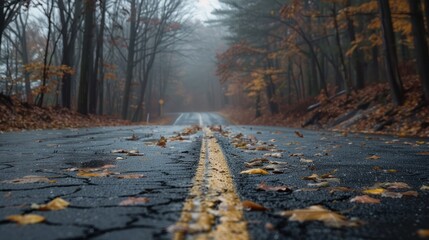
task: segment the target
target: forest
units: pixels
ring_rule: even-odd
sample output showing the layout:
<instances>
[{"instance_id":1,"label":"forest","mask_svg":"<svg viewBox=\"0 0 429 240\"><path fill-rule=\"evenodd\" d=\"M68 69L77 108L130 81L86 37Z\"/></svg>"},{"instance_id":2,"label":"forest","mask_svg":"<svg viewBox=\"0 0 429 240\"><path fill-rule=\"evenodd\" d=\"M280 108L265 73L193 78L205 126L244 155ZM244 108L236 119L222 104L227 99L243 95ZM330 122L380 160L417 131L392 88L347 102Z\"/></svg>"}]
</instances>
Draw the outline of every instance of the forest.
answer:
<instances>
[{"instance_id":1,"label":"forest","mask_svg":"<svg viewBox=\"0 0 429 240\"><path fill-rule=\"evenodd\" d=\"M377 123L383 126L392 125L392 119L385 115L395 116L406 111L415 118L409 127L415 132L428 127L429 79L429 54L427 41L429 34L429 3L417 0L219 0L210 17L202 21L194 18L196 1L186 0L77 0L71 1L55 0L8 0L0 2L0 91L3 96L11 96L23 102L41 107L63 107L83 114L108 115L131 121L142 121L150 114L159 116L165 111L207 111L231 109L235 112L252 112L250 119L266 119L276 115L283 120L297 109L304 111L317 110L300 120L300 126L311 125L325 117L321 112L337 117L344 113L350 113L343 121L355 116L353 109L366 110L376 101L384 106L385 111L377 111ZM337 99L342 99L335 110L322 108Z\"/></svg>"},{"instance_id":2,"label":"forest","mask_svg":"<svg viewBox=\"0 0 429 240\"><path fill-rule=\"evenodd\" d=\"M224 7L215 11L219 23L229 29L228 39L230 44L227 50L217 55L218 62L217 73L222 84L226 86L226 94L232 105L242 105L252 109L254 117L262 117L263 121L274 121L272 116L283 115L279 121L283 124L300 127L317 123L324 124L323 118L331 118L335 120L327 125L334 126L353 118L357 122L369 117L375 119L358 130L378 125L374 128L380 130L386 126L402 121L402 125L395 128L396 133L402 130L412 135L428 127L429 121L427 105L429 101L429 59L427 42L429 25L429 5L426 1L412 0L336 0L304 1L294 0L284 1L268 0L264 1L222 0ZM357 115L357 110L370 110ZM298 111L297 116L290 116ZM403 120L412 121L406 124ZM345 128L353 124L349 123Z\"/></svg>"},{"instance_id":3,"label":"forest","mask_svg":"<svg viewBox=\"0 0 429 240\"><path fill-rule=\"evenodd\" d=\"M141 0L57 1L51 0L29 1L9 0L0 2L1 49L0 80L0 92L5 96L13 96L23 102L40 107L64 107L83 114L109 115L133 121L145 120L148 113L160 116L164 104L174 103L174 107L185 108L195 102L208 109L209 104L216 104L206 96L219 95L220 88L215 76L201 76L202 72L215 72L215 47L222 42L215 27L209 28L198 19L193 18L195 10L189 0ZM195 94L187 89L201 90ZM191 94L198 95L192 99Z\"/></svg>"}]
</instances>

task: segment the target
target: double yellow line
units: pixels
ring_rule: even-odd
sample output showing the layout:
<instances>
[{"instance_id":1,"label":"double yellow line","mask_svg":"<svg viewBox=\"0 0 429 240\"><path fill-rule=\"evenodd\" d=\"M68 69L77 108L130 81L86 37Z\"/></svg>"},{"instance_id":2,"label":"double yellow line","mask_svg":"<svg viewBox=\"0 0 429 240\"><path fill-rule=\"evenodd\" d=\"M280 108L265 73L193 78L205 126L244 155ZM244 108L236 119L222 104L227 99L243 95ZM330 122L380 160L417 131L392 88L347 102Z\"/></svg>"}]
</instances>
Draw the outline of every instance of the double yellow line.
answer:
<instances>
[{"instance_id":1,"label":"double yellow line","mask_svg":"<svg viewBox=\"0 0 429 240\"><path fill-rule=\"evenodd\" d=\"M209 129L205 128L204 134L197 171L194 180L194 184L184 205L182 212L181 217L174 227L173 239L177 240L186 239L230 239L245 240L249 239L249 235L247 231L247 224L244 219L241 202L237 194L227 162L221 148L213 134Z\"/></svg>"}]
</instances>

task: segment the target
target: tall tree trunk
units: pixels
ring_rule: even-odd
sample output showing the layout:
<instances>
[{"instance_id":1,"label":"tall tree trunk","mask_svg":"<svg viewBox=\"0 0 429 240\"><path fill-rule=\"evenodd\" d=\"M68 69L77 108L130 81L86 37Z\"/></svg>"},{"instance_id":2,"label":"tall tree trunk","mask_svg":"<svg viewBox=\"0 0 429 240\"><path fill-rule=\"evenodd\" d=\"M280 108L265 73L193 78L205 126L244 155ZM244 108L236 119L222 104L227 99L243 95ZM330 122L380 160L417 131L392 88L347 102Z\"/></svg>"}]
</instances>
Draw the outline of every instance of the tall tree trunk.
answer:
<instances>
[{"instance_id":1,"label":"tall tree trunk","mask_svg":"<svg viewBox=\"0 0 429 240\"><path fill-rule=\"evenodd\" d=\"M131 83L132 82L135 63L135 52L137 33L137 25L136 0L131 0L131 4L130 27L128 52L127 59L126 75L124 91L122 107L122 113L121 115L123 119L127 119L128 115L128 110L130 97Z\"/></svg>"},{"instance_id":2,"label":"tall tree trunk","mask_svg":"<svg viewBox=\"0 0 429 240\"><path fill-rule=\"evenodd\" d=\"M82 114L88 114L88 85L90 80L93 76L93 67L94 55L93 46L94 24L94 19L96 3L96 0L86 0L84 13L85 17L84 36L82 49L82 53L81 68L79 89L78 104L78 112Z\"/></svg>"},{"instance_id":3,"label":"tall tree trunk","mask_svg":"<svg viewBox=\"0 0 429 240\"><path fill-rule=\"evenodd\" d=\"M68 19L68 21L65 16L66 12L66 8L63 0L59 0L58 4L62 28L61 32L63 39L63 46L62 65L65 65L71 67L75 66L75 45L78 33L78 26L80 21L82 8L82 0L76 0L74 8L74 17L70 27L70 32L68 26L68 22L72 20ZM62 78L62 85L61 89L62 101L62 106L70 109L71 107L72 80L72 75L68 74L64 74Z\"/></svg>"},{"instance_id":4,"label":"tall tree trunk","mask_svg":"<svg viewBox=\"0 0 429 240\"><path fill-rule=\"evenodd\" d=\"M352 88L351 82L348 74L346 65L343 52L341 45L341 41L340 37L339 30L338 22L336 16L336 5L334 2L333 7L332 15L334 24L335 32L335 38L339 56L340 60L340 64L343 76L345 87L347 94L350 94L350 92Z\"/></svg>"},{"instance_id":5,"label":"tall tree trunk","mask_svg":"<svg viewBox=\"0 0 429 240\"><path fill-rule=\"evenodd\" d=\"M356 79L355 80L356 85L356 89L361 89L365 87L364 61L363 56L360 49L359 51L358 47L354 52L352 56L353 66L354 64L355 75ZM350 17L346 11L346 13L347 27L350 40L351 44L352 43L356 41L356 32L353 20ZM350 2L348 1L347 0L346 7L350 7Z\"/></svg>"},{"instance_id":6,"label":"tall tree trunk","mask_svg":"<svg viewBox=\"0 0 429 240\"><path fill-rule=\"evenodd\" d=\"M404 98L404 92L398 68L395 38L392 21L390 7L388 0L378 0L379 8L381 16L382 27L383 31L383 38L385 51L386 55L385 56L386 72L389 84L391 88L392 96L394 104L398 105L402 105Z\"/></svg>"},{"instance_id":7,"label":"tall tree trunk","mask_svg":"<svg viewBox=\"0 0 429 240\"><path fill-rule=\"evenodd\" d=\"M415 53L417 64L418 73L419 73L423 88L426 104L429 104L429 70L427 66L429 62L429 57L428 46L425 33L424 20L421 9L421 4L420 0L408 0L410 7L413 36L414 36Z\"/></svg>"},{"instance_id":8,"label":"tall tree trunk","mask_svg":"<svg viewBox=\"0 0 429 240\"><path fill-rule=\"evenodd\" d=\"M107 11L106 7L107 3L105 3L109 0L103 0L100 7L101 16L101 20L99 30L97 41L97 45L96 54L94 77L97 81L97 88L98 106L99 106L98 111L99 114L103 114L104 96L104 50L103 52L104 44L104 33L105 27L106 11Z\"/></svg>"}]
</instances>

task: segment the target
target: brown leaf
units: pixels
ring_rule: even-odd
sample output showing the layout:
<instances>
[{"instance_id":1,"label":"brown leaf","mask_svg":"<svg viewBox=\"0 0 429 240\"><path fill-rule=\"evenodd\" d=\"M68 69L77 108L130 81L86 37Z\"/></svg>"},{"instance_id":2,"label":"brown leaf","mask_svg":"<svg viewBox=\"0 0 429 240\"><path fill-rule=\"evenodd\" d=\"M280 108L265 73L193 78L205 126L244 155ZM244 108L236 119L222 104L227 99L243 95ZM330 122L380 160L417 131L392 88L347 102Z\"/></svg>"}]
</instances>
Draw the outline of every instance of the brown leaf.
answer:
<instances>
[{"instance_id":1,"label":"brown leaf","mask_svg":"<svg viewBox=\"0 0 429 240\"><path fill-rule=\"evenodd\" d=\"M32 204L32 209L35 209L43 211L54 211L61 210L67 208L70 204L69 202L61 198L58 197L46 204L42 204L40 205L36 204Z\"/></svg>"},{"instance_id":2,"label":"brown leaf","mask_svg":"<svg viewBox=\"0 0 429 240\"><path fill-rule=\"evenodd\" d=\"M421 186L420 190L425 191L429 191L429 185L422 185L422 188Z\"/></svg>"},{"instance_id":3,"label":"brown leaf","mask_svg":"<svg viewBox=\"0 0 429 240\"><path fill-rule=\"evenodd\" d=\"M115 174L113 172L106 170L100 172L96 172L84 170L81 169L76 175L80 177L90 178L93 177L106 177L110 175Z\"/></svg>"},{"instance_id":4,"label":"brown leaf","mask_svg":"<svg viewBox=\"0 0 429 240\"><path fill-rule=\"evenodd\" d=\"M246 171L241 171L240 174L246 174L253 175L257 174L261 175L265 175L270 174L267 171L259 168L253 168L255 169L244 170Z\"/></svg>"},{"instance_id":5,"label":"brown leaf","mask_svg":"<svg viewBox=\"0 0 429 240\"><path fill-rule=\"evenodd\" d=\"M338 228L343 227L355 227L359 225L356 221L350 221L344 216L338 213L329 210L322 207L323 206L316 205L303 209L298 209L289 211L285 211L280 213L281 216L289 217L289 221L297 221L301 222L312 221L322 221L326 226Z\"/></svg>"},{"instance_id":6,"label":"brown leaf","mask_svg":"<svg viewBox=\"0 0 429 240\"><path fill-rule=\"evenodd\" d=\"M373 155L368 157L365 159L372 160L377 160L381 158L382 157L375 155Z\"/></svg>"},{"instance_id":7,"label":"brown leaf","mask_svg":"<svg viewBox=\"0 0 429 240\"><path fill-rule=\"evenodd\" d=\"M298 137L303 138L304 136L301 132L297 131L295 131L295 133Z\"/></svg>"},{"instance_id":8,"label":"brown leaf","mask_svg":"<svg viewBox=\"0 0 429 240\"><path fill-rule=\"evenodd\" d=\"M328 189L331 191L329 191L331 194L335 192L349 192L353 190L349 187L332 187Z\"/></svg>"},{"instance_id":9,"label":"brown leaf","mask_svg":"<svg viewBox=\"0 0 429 240\"><path fill-rule=\"evenodd\" d=\"M387 183L382 183L380 186L386 189L408 189L412 188L406 183L402 182L385 182Z\"/></svg>"},{"instance_id":10,"label":"brown leaf","mask_svg":"<svg viewBox=\"0 0 429 240\"><path fill-rule=\"evenodd\" d=\"M21 184L36 183L53 183L57 182L55 180L51 180L46 177L42 176L30 175L19 178L16 179L3 181L5 183Z\"/></svg>"},{"instance_id":11,"label":"brown leaf","mask_svg":"<svg viewBox=\"0 0 429 240\"><path fill-rule=\"evenodd\" d=\"M6 217L6 219L10 221L15 222L22 225L33 224L39 223L45 221L45 218L42 216L34 214L27 214L25 215L11 215Z\"/></svg>"},{"instance_id":12,"label":"brown leaf","mask_svg":"<svg viewBox=\"0 0 429 240\"><path fill-rule=\"evenodd\" d=\"M129 198L124 200L119 203L120 206L139 205L147 203L150 201L149 198L143 197L129 197Z\"/></svg>"},{"instance_id":13,"label":"brown leaf","mask_svg":"<svg viewBox=\"0 0 429 240\"><path fill-rule=\"evenodd\" d=\"M262 182L256 186L258 190L268 191L285 192L290 192L293 190L287 186L269 186L263 182Z\"/></svg>"},{"instance_id":14,"label":"brown leaf","mask_svg":"<svg viewBox=\"0 0 429 240\"><path fill-rule=\"evenodd\" d=\"M429 151L424 151L426 152L418 152L417 155L421 155L428 156L429 155Z\"/></svg>"},{"instance_id":15,"label":"brown leaf","mask_svg":"<svg viewBox=\"0 0 429 240\"><path fill-rule=\"evenodd\" d=\"M161 137L158 141L156 145L161 147L165 148L167 143L167 139L165 137L161 136Z\"/></svg>"},{"instance_id":16,"label":"brown leaf","mask_svg":"<svg viewBox=\"0 0 429 240\"><path fill-rule=\"evenodd\" d=\"M264 211L268 210L268 209L261 205L251 201L245 200L246 201L242 201L242 205L245 210L248 211Z\"/></svg>"},{"instance_id":17,"label":"brown leaf","mask_svg":"<svg viewBox=\"0 0 429 240\"><path fill-rule=\"evenodd\" d=\"M422 238L429 238L429 229L421 229L417 231L417 235Z\"/></svg>"},{"instance_id":18,"label":"brown leaf","mask_svg":"<svg viewBox=\"0 0 429 240\"><path fill-rule=\"evenodd\" d=\"M312 174L312 175L305 177L303 177L303 180L311 180L316 181L320 179L319 175L315 174Z\"/></svg>"},{"instance_id":19,"label":"brown leaf","mask_svg":"<svg viewBox=\"0 0 429 240\"><path fill-rule=\"evenodd\" d=\"M143 174L120 174L122 175L117 175L116 178L121 179L137 179L145 177Z\"/></svg>"},{"instance_id":20,"label":"brown leaf","mask_svg":"<svg viewBox=\"0 0 429 240\"><path fill-rule=\"evenodd\" d=\"M375 204L379 204L381 200L373 198L367 195L363 195L361 196L357 196L351 199L350 202L364 203Z\"/></svg>"},{"instance_id":21,"label":"brown leaf","mask_svg":"<svg viewBox=\"0 0 429 240\"><path fill-rule=\"evenodd\" d=\"M265 163L269 162L269 160L264 158L258 158L254 159L250 161L245 163L245 166L250 168L251 167L256 167L263 166L263 163Z\"/></svg>"}]
</instances>

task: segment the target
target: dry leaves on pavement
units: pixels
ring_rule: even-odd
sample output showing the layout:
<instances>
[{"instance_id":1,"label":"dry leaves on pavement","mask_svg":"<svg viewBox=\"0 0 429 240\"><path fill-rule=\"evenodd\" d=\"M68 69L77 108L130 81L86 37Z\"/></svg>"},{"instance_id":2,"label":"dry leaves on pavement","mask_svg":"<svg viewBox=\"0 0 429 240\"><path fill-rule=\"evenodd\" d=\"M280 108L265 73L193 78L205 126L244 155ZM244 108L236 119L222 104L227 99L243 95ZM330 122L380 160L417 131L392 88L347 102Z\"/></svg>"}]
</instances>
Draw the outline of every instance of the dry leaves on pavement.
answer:
<instances>
[{"instance_id":1,"label":"dry leaves on pavement","mask_svg":"<svg viewBox=\"0 0 429 240\"><path fill-rule=\"evenodd\" d=\"M246 171L241 171L240 174L258 175L266 175L270 173L266 171L266 170L258 168L253 168L255 169L244 170Z\"/></svg>"},{"instance_id":2,"label":"dry leaves on pavement","mask_svg":"<svg viewBox=\"0 0 429 240\"><path fill-rule=\"evenodd\" d=\"M35 214L26 214L22 215L11 215L6 217L6 219L12 222L14 222L22 225L33 224L39 223L45 221L45 217Z\"/></svg>"},{"instance_id":3,"label":"dry leaves on pavement","mask_svg":"<svg viewBox=\"0 0 429 240\"><path fill-rule=\"evenodd\" d=\"M357 196L351 199L350 202L363 203L374 204L378 204L382 201L380 199L376 199L371 197L367 195L363 195L361 196Z\"/></svg>"},{"instance_id":4,"label":"dry leaves on pavement","mask_svg":"<svg viewBox=\"0 0 429 240\"><path fill-rule=\"evenodd\" d=\"M150 201L149 198L143 197L129 197L129 198L124 200L119 203L120 206L126 206L135 205L139 205L147 203Z\"/></svg>"},{"instance_id":5,"label":"dry leaves on pavement","mask_svg":"<svg viewBox=\"0 0 429 240\"><path fill-rule=\"evenodd\" d=\"M61 210L67 208L70 204L69 202L61 198L58 197L46 204L32 204L31 207L33 209L44 211L54 211Z\"/></svg>"},{"instance_id":6,"label":"dry leaves on pavement","mask_svg":"<svg viewBox=\"0 0 429 240\"><path fill-rule=\"evenodd\" d=\"M242 205L244 210L249 211L265 211L269 209L263 206L257 203L251 201L245 200L246 201L242 201Z\"/></svg>"},{"instance_id":7,"label":"dry leaves on pavement","mask_svg":"<svg viewBox=\"0 0 429 240\"><path fill-rule=\"evenodd\" d=\"M57 182L55 180L51 180L48 178L43 176L29 175L21 178L17 178L17 179L3 181L3 183L23 184L34 183L53 183Z\"/></svg>"},{"instance_id":8,"label":"dry leaves on pavement","mask_svg":"<svg viewBox=\"0 0 429 240\"><path fill-rule=\"evenodd\" d=\"M286 186L270 186L266 184L263 182L261 182L261 183L257 185L257 190L269 191L282 192L292 192L292 189L290 187Z\"/></svg>"},{"instance_id":9,"label":"dry leaves on pavement","mask_svg":"<svg viewBox=\"0 0 429 240\"><path fill-rule=\"evenodd\" d=\"M324 222L325 226L337 228L344 227L355 227L360 225L360 223L356 221L350 221L344 216L338 213L329 210L323 207L318 205L314 205L304 209L299 209L281 212L280 215L285 217L289 217L289 221L296 221L300 222L313 221L319 221Z\"/></svg>"}]
</instances>

